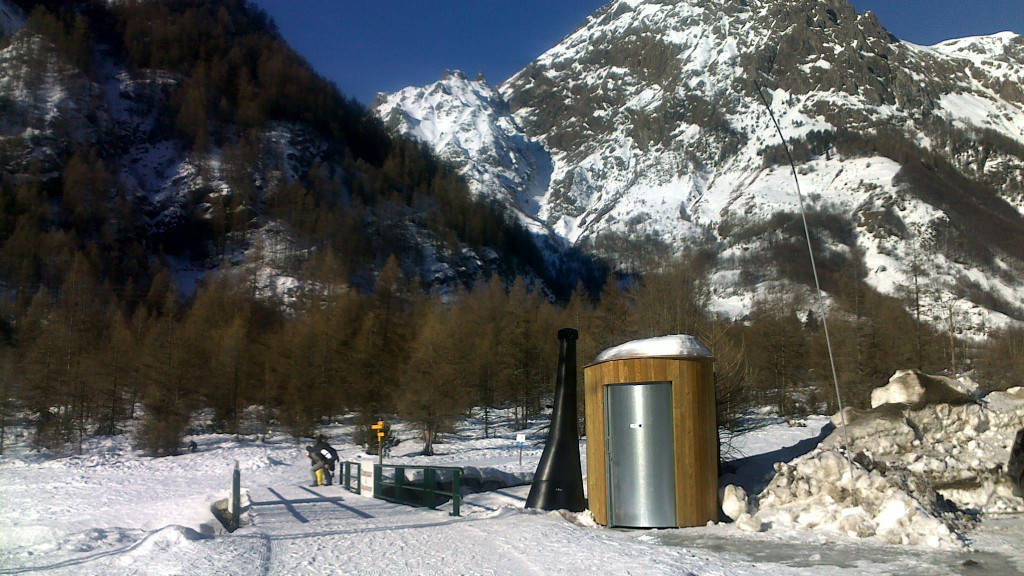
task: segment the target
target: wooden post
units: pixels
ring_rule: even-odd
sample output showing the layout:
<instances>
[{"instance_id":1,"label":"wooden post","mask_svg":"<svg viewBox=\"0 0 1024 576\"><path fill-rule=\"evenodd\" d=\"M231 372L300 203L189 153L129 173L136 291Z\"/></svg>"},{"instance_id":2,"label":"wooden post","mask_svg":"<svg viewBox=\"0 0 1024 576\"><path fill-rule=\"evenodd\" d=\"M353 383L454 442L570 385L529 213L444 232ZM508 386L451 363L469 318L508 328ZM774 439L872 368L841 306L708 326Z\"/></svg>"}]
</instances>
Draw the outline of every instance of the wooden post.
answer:
<instances>
[{"instance_id":1,"label":"wooden post","mask_svg":"<svg viewBox=\"0 0 1024 576\"><path fill-rule=\"evenodd\" d=\"M379 465L382 466L383 464L383 441L386 434L384 428L384 422L380 420L370 428L377 431L378 447Z\"/></svg>"},{"instance_id":2,"label":"wooden post","mask_svg":"<svg viewBox=\"0 0 1024 576\"><path fill-rule=\"evenodd\" d=\"M460 516L461 492L461 481L462 469L458 468L453 470L452 489L452 494L453 510L451 514L453 516Z\"/></svg>"}]
</instances>

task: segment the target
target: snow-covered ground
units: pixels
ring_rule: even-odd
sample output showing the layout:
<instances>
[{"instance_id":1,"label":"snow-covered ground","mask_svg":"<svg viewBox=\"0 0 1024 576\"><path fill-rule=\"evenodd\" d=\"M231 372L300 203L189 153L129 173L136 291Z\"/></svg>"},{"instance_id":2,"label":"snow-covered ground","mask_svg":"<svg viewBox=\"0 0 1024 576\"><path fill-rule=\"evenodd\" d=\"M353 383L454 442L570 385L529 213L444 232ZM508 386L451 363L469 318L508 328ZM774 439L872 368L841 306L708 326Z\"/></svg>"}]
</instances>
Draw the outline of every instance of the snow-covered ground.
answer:
<instances>
[{"instance_id":1,"label":"snow-covered ground","mask_svg":"<svg viewBox=\"0 0 1024 576\"><path fill-rule=\"evenodd\" d=\"M465 495L460 517L450 516L450 504L436 510L412 508L356 495L337 486L312 488L302 443L275 433L266 442L215 435L194 436L199 450L174 457L150 458L133 451L126 437L89 440L84 456L60 458L30 450L22 437L0 459L0 574L465 574L512 575L535 574L739 574L1024 574L1024 552L1017 546L1024 534L1024 519L1010 515L986 517L967 534L967 541L949 545L894 545L877 536L861 538L804 522L780 523L782 509L752 495L751 511L759 505L756 532L749 521L670 530L619 530L596 526L588 515L526 510L522 507L547 434L541 421L529 430L520 465L514 430L499 424L496 437L484 438L480 421L468 420L436 447L439 454L430 458L415 454L422 447L411 430L397 423L394 429L402 440L387 462L466 466L470 475L498 481L507 487ZM755 414L767 425L731 441L740 458L729 465L722 482L740 485L753 495L773 482L767 493L782 494L775 469L809 471L830 451L817 445L834 430L824 416L789 423L767 414ZM239 463L247 507L240 530L227 534L209 512L212 503L227 496L234 462ZM344 460L366 457L349 439L351 429L344 421L323 426ZM819 495L804 494L803 510L817 514L830 507ZM890 530L913 530L895 524ZM800 500L794 491L789 506Z\"/></svg>"}]
</instances>

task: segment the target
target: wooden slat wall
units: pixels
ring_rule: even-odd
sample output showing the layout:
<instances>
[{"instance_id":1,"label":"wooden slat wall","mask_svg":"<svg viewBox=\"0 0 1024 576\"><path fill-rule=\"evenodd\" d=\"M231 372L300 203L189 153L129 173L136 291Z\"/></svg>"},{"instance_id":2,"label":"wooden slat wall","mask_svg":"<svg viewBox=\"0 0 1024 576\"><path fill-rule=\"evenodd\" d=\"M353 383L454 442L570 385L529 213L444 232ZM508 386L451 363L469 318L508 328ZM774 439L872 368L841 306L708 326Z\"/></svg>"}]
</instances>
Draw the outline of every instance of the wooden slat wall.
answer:
<instances>
[{"instance_id":1,"label":"wooden slat wall","mask_svg":"<svg viewBox=\"0 0 1024 576\"><path fill-rule=\"evenodd\" d=\"M679 379L673 380L674 424L676 451L676 482L677 522L679 526L699 526L718 519L718 479L717 474L718 464L717 425L712 362L708 360L677 362Z\"/></svg>"},{"instance_id":2,"label":"wooden slat wall","mask_svg":"<svg viewBox=\"0 0 1024 576\"><path fill-rule=\"evenodd\" d=\"M603 525L608 525L604 414L604 386L611 384L670 381L673 385L673 407L676 479L676 513L678 526L699 526L718 519L717 488L718 456L715 397L713 382L713 361L709 359L641 358L609 361L584 368L587 445L587 465L589 505L595 521Z\"/></svg>"}]
</instances>

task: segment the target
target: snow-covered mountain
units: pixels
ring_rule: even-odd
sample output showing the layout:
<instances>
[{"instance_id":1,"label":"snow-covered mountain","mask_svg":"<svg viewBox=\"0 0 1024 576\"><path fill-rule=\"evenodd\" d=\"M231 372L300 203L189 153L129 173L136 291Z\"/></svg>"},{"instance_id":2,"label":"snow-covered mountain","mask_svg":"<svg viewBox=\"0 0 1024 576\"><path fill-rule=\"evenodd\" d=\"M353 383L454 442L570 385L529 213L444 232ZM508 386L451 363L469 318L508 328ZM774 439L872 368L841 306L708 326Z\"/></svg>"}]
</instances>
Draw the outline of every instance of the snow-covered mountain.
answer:
<instances>
[{"instance_id":1,"label":"snow-covered mountain","mask_svg":"<svg viewBox=\"0 0 1024 576\"><path fill-rule=\"evenodd\" d=\"M1024 38L1011 32L920 47L892 37L872 13L858 14L846 0L686 0L675 2L616 0L599 10L564 40L496 88L452 73L436 84L380 96L375 110L390 126L421 139L458 166L478 193L502 200L569 243L606 250L617 245L601 237L661 242L672 252L711 240L717 251L712 300L717 310L737 317L750 309L754 298L806 279L789 262L798 252L778 247L797 243L791 225L799 208L792 175L769 115L769 105L794 152L801 188L812 212L812 231L823 243L821 257L839 268L825 286L834 291L844 272L891 296L904 297L917 278L931 319L938 324L951 309L978 332L1024 319Z\"/></svg>"},{"instance_id":2,"label":"snow-covered mountain","mask_svg":"<svg viewBox=\"0 0 1024 576\"><path fill-rule=\"evenodd\" d=\"M503 97L481 77L470 81L461 71L450 71L437 83L424 87L409 87L390 95L381 94L374 104L374 110L392 129L428 144L441 159L456 167L475 193L508 207L532 234L546 256L547 266L554 270L563 269L566 264L560 256L571 243L555 232L541 214L552 171L551 156L540 143L530 139L514 120Z\"/></svg>"},{"instance_id":3,"label":"snow-covered mountain","mask_svg":"<svg viewBox=\"0 0 1024 576\"><path fill-rule=\"evenodd\" d=\"M470 81L460 72L448 72L441 81L425 88L409 87L391 96L384 96L374 105L378 114L399 131L431 144L442 158L456 166L481 193L511 205L529 222L537 222L542 198L547 186L545 175L550 173L550 157L538 143L530 141L512 118L504 99L481 78ZM407 102L416 102L417 106L407 106Z\"/></svg>"}]
</instances>

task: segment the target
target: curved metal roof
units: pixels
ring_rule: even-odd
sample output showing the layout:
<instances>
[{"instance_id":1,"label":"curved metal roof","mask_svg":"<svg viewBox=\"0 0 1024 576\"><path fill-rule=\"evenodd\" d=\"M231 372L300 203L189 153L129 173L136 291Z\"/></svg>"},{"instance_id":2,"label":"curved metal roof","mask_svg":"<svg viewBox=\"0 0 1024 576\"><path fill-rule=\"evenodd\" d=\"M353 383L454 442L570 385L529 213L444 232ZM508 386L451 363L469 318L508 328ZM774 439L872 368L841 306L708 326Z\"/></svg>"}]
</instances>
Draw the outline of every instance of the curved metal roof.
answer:
<instances>
[{"instance_id":1,"label":"curved metal roof","mask_svg":"<svg viewBox=\"0 0 1024 576\"><path fill-rule=\"evenodd\" d=\"M604 350L594 360L594 364L614 360L642 358L669 358L688 359L713 358L712 353L698 340L693 336L681 334L632 341Z\"/></svg>"}]
</instances>

